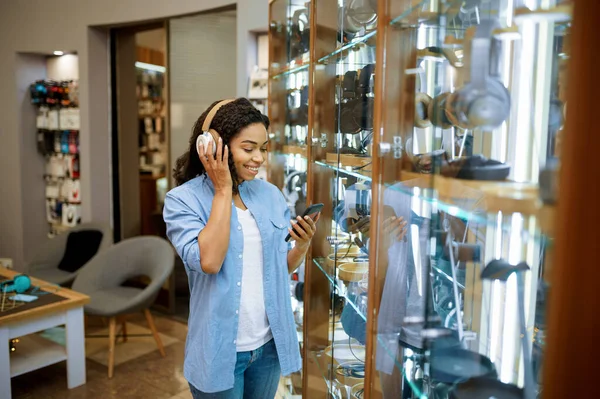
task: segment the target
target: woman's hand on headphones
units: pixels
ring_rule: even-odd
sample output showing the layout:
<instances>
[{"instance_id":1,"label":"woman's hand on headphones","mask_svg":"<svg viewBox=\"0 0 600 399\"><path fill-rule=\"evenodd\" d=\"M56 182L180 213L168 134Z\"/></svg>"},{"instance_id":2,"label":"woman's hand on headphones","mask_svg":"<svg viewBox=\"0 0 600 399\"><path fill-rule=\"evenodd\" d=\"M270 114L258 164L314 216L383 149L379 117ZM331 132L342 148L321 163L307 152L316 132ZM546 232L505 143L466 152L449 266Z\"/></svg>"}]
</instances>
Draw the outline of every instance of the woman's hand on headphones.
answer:
<instances>
[{"instance_id":1,"label":"woman's hand on headphones","mask_svg":"<svg viewBox=\"0 0 600 399\"><path fill-rule=\"evenodd\" d=\"M316 217L314 221L307 215L304 219L299 215L295 224L293 224L293 228L288 229L291 236L296 242L296 246L302 248L308 248L313 237L316 231L316 224L320 217L320 212Z\"/></svg>"},{"instance_id":2,"label":"woman's hand on headphones","mask_svg":"<svg viewBox=\"0 0 600 399\"><path fill-rule=\"evenodd\" d=\"M203 145L199 145L199 158L214 186L216 192L222 192L231 194L232 190L232 180L228 162L228 157L229 153L228 146L224 146L220 137L217 144L217 149L214 157L207 155L211 153L210 149L205 149ZM215 145L214 141L211 145Z\"/></svg>"}]
</instances>

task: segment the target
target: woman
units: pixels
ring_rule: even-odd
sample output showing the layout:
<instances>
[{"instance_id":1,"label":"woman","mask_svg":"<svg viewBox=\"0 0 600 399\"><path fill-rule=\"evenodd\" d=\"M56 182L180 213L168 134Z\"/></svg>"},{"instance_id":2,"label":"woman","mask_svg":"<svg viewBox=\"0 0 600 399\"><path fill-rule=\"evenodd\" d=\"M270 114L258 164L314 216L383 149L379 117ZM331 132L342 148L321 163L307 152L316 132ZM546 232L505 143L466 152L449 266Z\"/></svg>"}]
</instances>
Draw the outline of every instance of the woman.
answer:
<instances>
[{"instance_id":1,"label":"woman","mask_svg":"<svg viewBox=\"0 0 600 399\"><path fill-rule=\"evenodd\" d=\"M289 293L289 273L296 269L304 258L316 229L316 220L299 218L289 229L290 214L281 191L272 184L255 178L266 157L269 121L246 98L214 102L197 120L190 140L189 151L177 160L174 176L178 186L166 195L163 214L167 227L167 234L186 267L190 290L190 309L184 366L184 373L194 398L234 398L265 399L274 397L281 374L286 375L301 369L301 360ZM284 241L288 231L295 241L294 247Z\"/></svg>"}]
</instances>

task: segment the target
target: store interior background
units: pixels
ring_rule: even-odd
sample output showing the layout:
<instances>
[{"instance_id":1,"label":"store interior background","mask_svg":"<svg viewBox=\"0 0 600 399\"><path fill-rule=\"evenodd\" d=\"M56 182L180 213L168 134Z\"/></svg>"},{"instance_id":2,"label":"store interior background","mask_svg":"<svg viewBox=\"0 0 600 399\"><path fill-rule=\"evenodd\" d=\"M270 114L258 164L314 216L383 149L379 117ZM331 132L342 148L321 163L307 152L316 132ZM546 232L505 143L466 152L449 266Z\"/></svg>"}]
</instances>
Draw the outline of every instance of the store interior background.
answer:
<instances>
[{"instance_id":1,"label":"store interior background","mask_svg":"<svg viewBox=\"0 0 600 399\"><path fill-rule=\"evenodd\" d=\"M226 1L220 0L163 2L155 0L109 1L104 2L61 0L50 2L28 0L0 3L0 55L5 61L0 64L0 75L6 83L0 116L0 261L8 260L14 271L28 273L28 266L43 242L49 239L49 224L47 219L46 158L38 149L36 119L38 108L31 103L30 84L44 78L59 81L74 80L78 81L80 122L79 139L81 222L92 222L111 227L115 242L139 235L162 235L156 219L160 214L160 199L173 184L171 174L176 159L186 150L193 125L200 114L216 99L248 96L250 76L259 68L267 68L268 46L267 40L268 2L255 0ZM87 316L86 331L87 383L78 389L68 390L64 362L21 375L12 381L12 397L141 397L188 398L189 389L182 373L189 293L185 271L177 258L174 272L163 288L153 307L157 328L165 344L166 357L160 357L142 314L127 317L128 332L135 337L115 352L116 370L113 378L106 377L107 341L88 336L106 333L106 321ZM141 60L165 70L163 93L163 138L157 158L165 167L142 166L140 132L144 125L136 88ZM46 338L59 342L65 334L63 328L46 330ZM155 199L148 204L143 201L146 197Z\"/></svg>"},{"instance_id":2,"label":"store interior background","mask_svg":"<svg viewBox=\"0 0 600 399\"><path fill-rule=\"evenodd\" d=\"M5 60L0 66L0 75L7 84L0 102L3 111L0 115L0 173L2 206L0 212L0 253L3 258L12 258L15 270L22 271L40 243L47 239L48 227L45 216L43 175L44 159L36 150L35 123L36 108L30 105L28 87L34 80L76 74L79 79L80 117L81 219L114 225L111 123L110 29L137 26L178 17L186 17L172 20L171 42L173 59L171 85L173 111L169 161L171 165L186 146L193 121L215 98L247 95L249 74L258 63L257 36L267 31L268 3L262 1L244 0L234 3L215 0L202 1L184 0L170 3L154 0L87 2L63 0L48 2L30 0L23 2L4 2L0 7L0 31L4 38L0 44L0 55ZM57 49L71 55L72 67L71 72L61 67L69 57L54 60L50 58ZM206 11L219 11L221 22L228 21L226 31L215 33L215 15L206 15ZM131 155L131 165L139 166L138 153ZM209 75L209 79L190 84L191 80ZM188 101L193 95L195 103ZM174 41L178 34L182 39Z\"/></svg>"}]
</instances>

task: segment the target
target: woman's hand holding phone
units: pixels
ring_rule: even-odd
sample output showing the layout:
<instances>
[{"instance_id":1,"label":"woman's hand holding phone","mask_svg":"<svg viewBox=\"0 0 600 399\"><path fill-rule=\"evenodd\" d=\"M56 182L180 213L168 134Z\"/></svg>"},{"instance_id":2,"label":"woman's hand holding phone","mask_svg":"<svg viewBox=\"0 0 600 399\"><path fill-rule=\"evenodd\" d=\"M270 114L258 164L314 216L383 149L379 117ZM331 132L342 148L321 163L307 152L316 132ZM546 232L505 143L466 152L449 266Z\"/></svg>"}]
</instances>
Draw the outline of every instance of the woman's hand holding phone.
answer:
<instances>
[{"instance_id":1,"label":"woman's hand holding phone","mask_svg":"<svg viewBox=\"0 0 600 399\"><path fill-rule=\"evenodd\" d=\"M289 232L288 238L290 237L296 241L296 246L303 248L308 247L316 231L316 223L318 222L320 215L320 211L314 220L308 215L303 217L299 216L296 218L297 222L293 224L292 228L288 228Z\"/></svg>"},{"instance_id":2,"label":"woman's hand holding phone","mask_svg":"<svg viewBox=\"0 0 600 399\"><path fill-rule=\"evenodd\" d=\"M202 144L198 145L198 150L199 158L214 186L216 192L232 193L232 181L231 174L228 163L228 157L229 153L227 145L224 146L221 138L219 138L217 143L212 142L212 146L217 145L215 156L212 156L212 149L205 148Z\"/></svg>"}]
</instances>

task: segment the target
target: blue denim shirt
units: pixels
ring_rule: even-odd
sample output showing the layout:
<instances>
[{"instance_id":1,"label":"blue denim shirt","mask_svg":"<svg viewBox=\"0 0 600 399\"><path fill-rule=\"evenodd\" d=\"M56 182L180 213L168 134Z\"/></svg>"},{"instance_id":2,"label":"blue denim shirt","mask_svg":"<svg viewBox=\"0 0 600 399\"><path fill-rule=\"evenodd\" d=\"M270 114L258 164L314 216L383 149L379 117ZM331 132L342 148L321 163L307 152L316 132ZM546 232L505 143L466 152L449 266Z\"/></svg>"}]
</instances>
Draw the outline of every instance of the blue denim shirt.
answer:
<instances>
[{"instance_id":1,"label":"blue denim shirt","mask_svg":"<svg viewBox=\"0 0 600 399\"><path fill-rule=\"evenodd\" d=\"M232 388L234 384L234 370L237 356L236 343L238 324L238 310L240 305L243 258L243 235L233 203L230 226L230 242L222 268L217 274L207 274L202 271L200 264L201 257L197 237L208 221L214 195L214 187L207 175L201 175L171 190L165 198L163 214L167 229L167 235L183 261L188 275L190 292L190 308L184 365L184 376L190 383L203 392L219 392ZM297 335L291 305L287 264L287 255L290 245L284 241L290 221L289 209L280 190L270 183L258 179L242 183L239 187L240 197L255 219L261 234L263 250L265 308L279 358L282 374L288 375L302 368Z\"/></svg>"}]
</instances>

